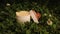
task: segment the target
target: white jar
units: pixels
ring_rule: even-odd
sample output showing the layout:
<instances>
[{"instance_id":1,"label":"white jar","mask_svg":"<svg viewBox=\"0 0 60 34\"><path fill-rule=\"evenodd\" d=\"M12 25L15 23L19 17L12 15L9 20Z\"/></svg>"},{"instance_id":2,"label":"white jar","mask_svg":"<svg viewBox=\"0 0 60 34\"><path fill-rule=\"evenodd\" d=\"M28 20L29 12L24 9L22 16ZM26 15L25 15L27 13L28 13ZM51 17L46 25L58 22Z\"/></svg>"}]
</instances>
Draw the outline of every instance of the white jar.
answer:
<instances>
[{"instance_id":1,"label":"white jar","mask_svg":"<svg viewBox=\"0 0 60 34\"><path fill-rule=\"evenodd\" d=\"M18 11L20 12L16 12L16 18L19 23L23 24L27 22L30 22L30 15L28 11Z\"/></svg>"}]
</instances>

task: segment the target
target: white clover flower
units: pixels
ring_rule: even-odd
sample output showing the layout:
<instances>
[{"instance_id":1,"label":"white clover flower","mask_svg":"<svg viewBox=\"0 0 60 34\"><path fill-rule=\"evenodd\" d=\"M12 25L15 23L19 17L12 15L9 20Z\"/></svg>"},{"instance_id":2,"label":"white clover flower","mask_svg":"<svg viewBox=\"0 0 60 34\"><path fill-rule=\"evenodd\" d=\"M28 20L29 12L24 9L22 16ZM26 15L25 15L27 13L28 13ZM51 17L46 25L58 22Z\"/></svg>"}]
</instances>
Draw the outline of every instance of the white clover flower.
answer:
<instances>
[{"instance_id":1,"label":"white clover flower","mask_svg":"<svg viewBox=\"0 0 60 34\"><path fill-rule=\"evenodd\" d=\"M12 4L7 3L6 6L10 6Z\"/></svg>"},{"instance_id":2,"label":"white clover flower","mask_svg":"<svg viewBox=\"0 0 60 34\"><path fill-rule=\"evenodd\" d=\"M52 17L51 13L50 15L49 13L49 17Z\"/></svg>"},{"instance_id":3,"label":"white clover flower","mask_svg":"<svg viewBox=\"0 0 60 34\"><path fill-rule=\"evenodd\" d=\"M52 25L53 22L49 19L48 19L47 23L48 25Z\"/></svg>"},{"instance_id":4,"label":"white clover flower","mask_svg":"<svg viewBox=\"0 0 60 34\"><path fill-rule=\"evenodd\" d=\"M44 16L47 16L46 12L45 14L44 12Z\"/></svg>"}]
</instances>

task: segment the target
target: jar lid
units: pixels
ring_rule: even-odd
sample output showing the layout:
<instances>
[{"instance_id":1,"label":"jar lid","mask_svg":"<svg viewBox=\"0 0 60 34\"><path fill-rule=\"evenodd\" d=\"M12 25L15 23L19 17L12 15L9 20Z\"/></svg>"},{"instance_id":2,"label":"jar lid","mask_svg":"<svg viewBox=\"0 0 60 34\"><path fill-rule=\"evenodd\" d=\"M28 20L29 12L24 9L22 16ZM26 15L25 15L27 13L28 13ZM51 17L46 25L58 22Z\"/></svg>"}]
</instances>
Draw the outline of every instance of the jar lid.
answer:
<instances>
[{"instance_id":1,"label":"jar lid","mask_svg":"<svg viewBox=\"0 0 60 34\"><path fill-rule=\"evenodd\" d=\"M37 17L36 16L36 12L34 10L30 10L30 15L35 23L39 23Z\"/></svg>"}]
</instances>

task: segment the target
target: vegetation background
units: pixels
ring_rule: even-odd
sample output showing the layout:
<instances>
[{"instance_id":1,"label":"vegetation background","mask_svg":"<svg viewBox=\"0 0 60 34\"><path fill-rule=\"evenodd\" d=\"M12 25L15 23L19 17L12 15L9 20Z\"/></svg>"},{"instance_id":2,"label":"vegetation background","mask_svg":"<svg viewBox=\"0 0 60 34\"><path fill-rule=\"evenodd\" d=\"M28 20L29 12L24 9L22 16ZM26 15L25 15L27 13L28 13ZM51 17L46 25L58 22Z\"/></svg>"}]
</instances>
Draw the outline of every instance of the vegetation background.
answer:
<instances>
[{"instance_id":1,"label":"vegetation background","mask_svg":"<svg viewBox=\"0 0 60 34\"><path fill-rule=\"evenodd\" d=\"M60 34L60 1L58 0L0 0L0 34ZM41 13L42 16L41 17L39 20L39 24L34 23L31 19L31 22L21 26L21 25L17 23L16 18L15 19L16 15L15 14L17 10L31 10L31 9L35 10ZM48 18L49 19L50 18L51 18L51 19L53 23L52 25L48 25L46 22ZM49 16L51 13L52 17L50 17ZM47 16L44 15L46 12Z\"/></svg>"}]
</instances>

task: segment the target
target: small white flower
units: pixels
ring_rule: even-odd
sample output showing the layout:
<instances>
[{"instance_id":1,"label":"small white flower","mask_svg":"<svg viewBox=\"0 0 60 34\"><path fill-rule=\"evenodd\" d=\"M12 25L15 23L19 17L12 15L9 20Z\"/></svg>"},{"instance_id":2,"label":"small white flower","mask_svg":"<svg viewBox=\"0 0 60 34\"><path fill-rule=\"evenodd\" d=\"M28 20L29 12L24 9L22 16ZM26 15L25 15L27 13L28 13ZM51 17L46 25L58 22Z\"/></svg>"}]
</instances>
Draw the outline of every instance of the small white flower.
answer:
<instances>
[{"instance_id":1,"label":"small white flower","mask_svg":"<svg viewBox=\"0 0 60 34\"><path fill-rule=\"evenodd\" d=\"M9 2L8 4L7 2L6 6L10 6Z\"/></svg>"},{"instance_id":2,"label":"small white flower","mask_svg":"<svg viewBox=\"0 0 60 34\"><path fill-rule=\"evenodd\" d=\"M45 14L44 12L44 16L47 16L46 12Z\"/></svg>"},{"instance_id":3,"label":"small white flower","mask_svg":"<svg viewBox=\"0 0 60 34\"><path fill-rule=\"evenodd\" d=\"M49 17L52 17L51 13L50 15L49 13Z\"/></svg>"},{"instance_id":4,"label":"small white flower","mask_svg":"<svg viewBox=\"0 0 60 34\"><path fill-rule=\"evenodd\" d=\"M47 23L48 25L52 25L53 22L49 19L48 19Z\"/></svg>"}]
</instances>

